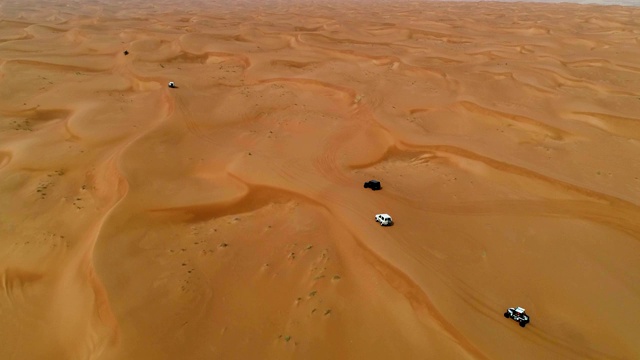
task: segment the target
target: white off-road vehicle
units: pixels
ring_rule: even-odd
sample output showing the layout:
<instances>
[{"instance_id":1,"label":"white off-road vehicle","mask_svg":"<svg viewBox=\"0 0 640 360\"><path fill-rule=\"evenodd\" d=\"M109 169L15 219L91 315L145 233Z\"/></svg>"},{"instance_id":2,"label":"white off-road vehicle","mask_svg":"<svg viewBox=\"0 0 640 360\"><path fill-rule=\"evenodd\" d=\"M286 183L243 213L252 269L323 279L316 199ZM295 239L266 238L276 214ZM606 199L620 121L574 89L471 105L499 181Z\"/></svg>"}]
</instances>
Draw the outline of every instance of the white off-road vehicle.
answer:
<instances>
[{"instance_id":1,"label":"white off-road vehicle","mask_svg":"<svg viewBox=\"0 0 640 360\"><path fill-rule=\"evenodd\" d=\"M393 224L393 221L390 215L388 214L376 214L375 217L376 222L379 222L381 226L389 226Z\"/></svg>"},{"instance_id":2,"label":"white off-road vehicle","mask_svg":"<svg viewBox=\"0 0 640 360\"><path fill-rule=\"evenodd\" d=\"M529 316L525 313L525 309L520 307L516 307L514 308L509 308L504 314L505 318L511 318L516 321L518 322L521 327L525 327L528 322L529 324L530 320Z\"/></svg>"}]
</instances>

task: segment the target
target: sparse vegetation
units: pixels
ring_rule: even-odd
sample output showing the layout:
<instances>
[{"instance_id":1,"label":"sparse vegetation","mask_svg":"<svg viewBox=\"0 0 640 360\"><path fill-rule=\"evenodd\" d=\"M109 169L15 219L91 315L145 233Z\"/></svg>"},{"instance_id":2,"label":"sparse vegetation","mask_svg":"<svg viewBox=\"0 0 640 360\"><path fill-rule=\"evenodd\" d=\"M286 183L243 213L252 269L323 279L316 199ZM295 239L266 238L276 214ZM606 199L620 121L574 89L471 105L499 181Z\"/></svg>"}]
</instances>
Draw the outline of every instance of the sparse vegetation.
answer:
<instances>
[{"instance_id":1,"label":"sparse vegetation","mask_svg":"<svg viewBox=\"0 0 640 360\"><path fill-rule=\"evenodd\" d=\"M41 197L41 199L44 199L46 196L46 190L53 184L50 182L46 182L44 183L40 183L37 188L35 192L40 193Z\"/></svg>"},{"instance_id":2,"label":"sparse vegetation","mask_svg":"<svg viewBox=\"0 0 640 360\"><path fill-rule=\"evenodd\" d=\"M33 131L33 128L31 122L27 119L26 119L22 121L15 120L11 122L12 127L14 130L23 131Z\"/></svg>"},{"instance_id":3,"label":"sparse vegetation","mask_svg":"<svg viewBox=\"0 0 640 360\"><path fill-rule=\"evenodd\" d=\"M36 192L40 194L41 199L45 199L46 195L47 195L46 191L53 185L53 181L51 180L52 181L40 182L36 189ZM65 169L58 169L51 173L48 173L47 176L48 178L52 178L55 176L61 176L65 174ZM79 197L77 200L81 200Z\"/></svg>"}]
</instances>

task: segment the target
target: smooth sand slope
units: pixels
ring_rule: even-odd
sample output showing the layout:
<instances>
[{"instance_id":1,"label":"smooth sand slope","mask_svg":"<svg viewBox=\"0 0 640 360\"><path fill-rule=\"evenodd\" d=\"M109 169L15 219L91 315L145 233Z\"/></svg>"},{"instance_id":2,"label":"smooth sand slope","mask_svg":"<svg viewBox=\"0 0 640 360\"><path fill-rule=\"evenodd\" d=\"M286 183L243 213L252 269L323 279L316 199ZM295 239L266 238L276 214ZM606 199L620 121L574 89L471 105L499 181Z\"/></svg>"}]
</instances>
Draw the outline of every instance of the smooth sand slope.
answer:
<instances>
[{"instance_id":1,"label":"smooth sand slope","mask_svg":"<svg viewBox=\"0 0 640 360\"><path fill-rule=\"evenodd\" d=\"M2 1L0 13L0 359L639 359L640 351L640 8L542 4L391 2L140 2L90 2ZM524 306L533 320L525 329L502 316L506 307ZM392 214L396 225L384 229L373 221L379 211ZM362 183L372 177L382 181L383 191L363 190Z\"/></svg>"}]
</instances>

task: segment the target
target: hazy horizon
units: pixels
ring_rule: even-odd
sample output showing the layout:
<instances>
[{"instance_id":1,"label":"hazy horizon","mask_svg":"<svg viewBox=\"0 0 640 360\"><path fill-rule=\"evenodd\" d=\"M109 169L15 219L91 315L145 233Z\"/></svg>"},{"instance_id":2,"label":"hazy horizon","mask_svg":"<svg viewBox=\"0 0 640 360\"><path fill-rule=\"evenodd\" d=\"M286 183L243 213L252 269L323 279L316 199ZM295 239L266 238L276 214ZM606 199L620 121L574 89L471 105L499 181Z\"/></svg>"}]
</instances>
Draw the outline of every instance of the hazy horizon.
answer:
<instances>
[{"instance_id":1,"label":"hazy horizon","mask_svg":"<svg viewBox=\"0 0 640 360\"><path fill-rule=\"evenodd\" d=\"M571 3L587 5L611 5L634 6L640 6L640 1L636 0L561 0L563 1L555 0L530 0L526 1L514 0L454 0L452 1L475 2L519 2L526 3L530 2L535 3L551 3L556 4L567 3Z\"/></svg>"}]
</instances>

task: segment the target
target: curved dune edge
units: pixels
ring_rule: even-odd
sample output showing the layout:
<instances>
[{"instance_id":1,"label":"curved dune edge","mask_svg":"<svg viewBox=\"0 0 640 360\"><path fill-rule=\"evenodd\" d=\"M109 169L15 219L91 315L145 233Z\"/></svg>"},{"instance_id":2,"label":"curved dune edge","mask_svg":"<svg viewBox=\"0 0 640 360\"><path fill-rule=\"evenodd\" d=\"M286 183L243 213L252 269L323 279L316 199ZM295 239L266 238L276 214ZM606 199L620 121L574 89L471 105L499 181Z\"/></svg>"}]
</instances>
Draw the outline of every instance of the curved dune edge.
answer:
<instances>
[{"instance_id":1,"label":"curved dune edge","mask_svg":"<svg viewBox=\"0 0 640 360\"><path fill-rule=\"evenodd\" d=\"M305 203L315 207L321 208L329 214L333 213L329 204L325 204L320 200L279 188L245 183L249 190L235 199L235 200L211 204L148 210L151 216L158 214L163 217L176 218L189 223L200 223L216 219L234 217L234 221L240 217L257 212L268 207L287 205L294 201L296 205ZM367 247L365 242L351 234L357 243L357 249L365 252L363 259L374 268L377 273L397 291L408 299L413 311L427 314L427 318L422 317L422 321L433 322L449 336L450 340L459 345L462 350L475 358L484 359L488 358L452 326L430 301L422 289L409 279L407 275L401 272ZM346 231L350 233L349 227L345 224L340 224ZM235 178L241 181L243 180L231 174Z\"/></svg>"},{"instance_id":2,"label":"curved dune edge","mask_svg":"<svg viewBox=\"0 0 640 360\"><path fill-rule=\"evenodd\" d=\"M637 358L640 350L634 336L638 328L625 311L638 303L636 255L640 249L638 156L640 151L638 40L638 8L563 4L465 3L372 3L274 4L206 2L111 5L99 3L71 7L52 2L3 4L0 38L0 311L5 315L0 330L0 357L69 359L292 358L441 358L445 359L544 358ZM505 307L524 306L534 319L525 329L502 317ZM393 227L380 227L372 217L386 211L395 218ZM361 186L368 179L382 180L383 190L373 192Z\"/></svg>"},{"instance_id":3,"label":"curved dune edge","mask_svg":"<svg viewBox=\"0 0 640 360\"><path fill-rule=\"evenodd\" d=\"M7 152L0 152L0 169L5 166L11 161L12 155L11 153Z\"/></svg>"}]
</instances>

